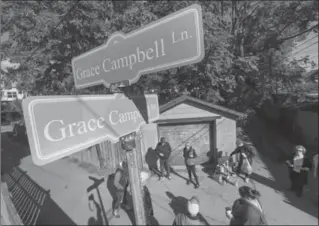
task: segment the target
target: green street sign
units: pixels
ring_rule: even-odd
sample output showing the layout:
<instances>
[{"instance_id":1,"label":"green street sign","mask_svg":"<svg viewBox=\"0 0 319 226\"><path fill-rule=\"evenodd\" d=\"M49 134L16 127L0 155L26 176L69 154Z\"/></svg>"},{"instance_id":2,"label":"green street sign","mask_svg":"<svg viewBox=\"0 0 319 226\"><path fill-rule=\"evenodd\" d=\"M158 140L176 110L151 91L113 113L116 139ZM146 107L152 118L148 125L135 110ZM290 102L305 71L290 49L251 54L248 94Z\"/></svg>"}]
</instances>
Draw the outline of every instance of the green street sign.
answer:
<instances>
[{"instance_id":1,"label":"green street sign","mask_svg":"<svg viewBox=\"0 0 319 226\"><path fill-rule=\"evenodd\" d=\"M159 118L159 109L158 98L156 94L152 94L139 97L128 98L123 94L116 94L112 95L72 96L52 96L30 97L23 100L23 109L28 138L32 157L35 164L42 165L49 163L107 140L114 142L118 142L119 138L138 130L142 124L155 121Z\"/></svg>"},{"instance_id":2,"label":"green street sign","mask_svg":"<svg viewBox=\"0 0 319 226\"><path fill-rule=\"evenodd\" d=\"M76 88L84 88L96 85L103 84L108 87L112 84L123 82L123 84L130 85L138 81L141 75L199 62L204 58L204 43L201 5L194 4L134 31L127 34L119 32L112 34L107 43L72 59L72 68Z\"/></svg>"}]
</instances>

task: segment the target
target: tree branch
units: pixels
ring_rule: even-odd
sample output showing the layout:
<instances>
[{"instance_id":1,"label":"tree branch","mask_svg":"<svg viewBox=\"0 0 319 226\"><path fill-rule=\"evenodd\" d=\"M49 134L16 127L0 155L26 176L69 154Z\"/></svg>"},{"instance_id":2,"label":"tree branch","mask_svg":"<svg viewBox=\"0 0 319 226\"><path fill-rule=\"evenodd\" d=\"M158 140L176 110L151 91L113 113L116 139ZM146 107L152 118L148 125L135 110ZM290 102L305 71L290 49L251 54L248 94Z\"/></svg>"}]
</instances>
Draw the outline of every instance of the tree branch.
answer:
<instances>
[{"instance_id":1,"label":"tree branch","mask_svg":"<svg viewBox=\"0 0 319 226\"><path fill-rule=\"evenodd\" d=\"M287 41L287 40L295 38L306 33L311 31L315 28L318 27L319 24L317 24L313 26L308 29L305 30L301 32L291 36L279 39L278 41L280 42Z\"/></svg>"}]
</instances>

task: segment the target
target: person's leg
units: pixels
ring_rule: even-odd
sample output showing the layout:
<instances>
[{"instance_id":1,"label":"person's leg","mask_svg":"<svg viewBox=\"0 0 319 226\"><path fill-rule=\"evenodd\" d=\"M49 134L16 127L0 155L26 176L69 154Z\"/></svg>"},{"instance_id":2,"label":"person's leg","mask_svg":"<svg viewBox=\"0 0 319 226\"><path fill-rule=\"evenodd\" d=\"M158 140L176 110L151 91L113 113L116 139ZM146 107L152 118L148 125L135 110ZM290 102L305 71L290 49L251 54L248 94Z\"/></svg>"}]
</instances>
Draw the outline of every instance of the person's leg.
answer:
<instances>
[{"instance_id":1,"label":"person's leg","mask_svg":"<svg viewBox=\"0 0 319 226\"><path fill-rule=\"evenodd\" d=\"M161 173L160 180L163 180L164 176L164 160L162 159L160 159L160 167Z\"/></svg>"},{"instance_id":2,"label":"person's leg","mask_svg":"<svg viewBox=\"0 0 319 226\"><path fill-rule=\"evenodd\" d=\"M187 173L188 171L189 181L188 179L187 184L190 184L192 181L192 174L190 166L186 165Z\"/></svg>"},{"instance_id":3,"label":"person's leg","mask_svg":"<svg viewBox=\"0 0 319 226\"><path fill-rule=\"evenodd\" d=\"M239 176L241 172L241 168L243 163L243 161L242 157L240 157L236 171L236 174Z\"/></svg>"},{"instance_id":4,"label":"person's leg","mask_svg":"<svg viewBox=\"0 0 319 226\"><path fill-rule=\"evenodd\" d=\"M250 174L246 173L244 173L245 178L244 179L246 183L248 183L250 179Z\"/></svg>"},{"instance_id":5,"label":"person's leg","mask_svg":"<svg viewBox=\"0 0 319 226\"><path fill-rule=\"evenodd\" d=\"M290 190L292 191L296 191L296 171L295 173L292 169L291 172L290 179L291 185Z\"/></svg>"},{"instance_id":6,"label":"person's leg","mask_svg":"<svg viewBox=\"0 0 319 226\"><path fill-rule=\"evenodd\" d=\"M296 176L295 183L296 195L299 197L301 197L303 193L304 181L303 175L300 174L302 173L297 173Z\"/></svg>"},{"instance_id":7,"label":"person's leg","mask_svg":"<svg viewBox=\"0 0 319 226\"><path fill-rule=\"evenodd\" d=\"M199 186L198 178L196 172L196 166L194 165L191 166L191 171L194 177L195 181L195 187L198 188Z\"/></svg>"},{"instance_id":8,"label":"person's leg","mask_svg":"<svg viewBox=\"0 0 319 226\"><path fill-rule=\"evenodd\" d=\"M114 213L112 214L118 218L120 217L119 213L119 209L121 204L123 200L124 195L124 191L117 191L116 194L116 198L114 202L113 212Z\"/></svg>"},{"instance_id":9,"label":"person's leg","mask_svg":"<svg viewBox=\"0 0 319 226\"><path fill-rule=\"evenodd\" d=\"M125 208L129 207L126 205L128 204L127 195L127 190L129 185L128 183L125 187L124 192L123 190L123 194L122 203Z\"/></svg>"},{"instance_id":10,"label":"person's leg","mask_svg":"<svg viewBox=\"0 0 319 226\"><path fill-rule=\"evenodd\" d=\"M165 163L165 167L167 174L167 178L170 179L171 179L170 174L170 167L168 161L168 159L166 159L164 163Z\"/></svg>"}]
</instances>

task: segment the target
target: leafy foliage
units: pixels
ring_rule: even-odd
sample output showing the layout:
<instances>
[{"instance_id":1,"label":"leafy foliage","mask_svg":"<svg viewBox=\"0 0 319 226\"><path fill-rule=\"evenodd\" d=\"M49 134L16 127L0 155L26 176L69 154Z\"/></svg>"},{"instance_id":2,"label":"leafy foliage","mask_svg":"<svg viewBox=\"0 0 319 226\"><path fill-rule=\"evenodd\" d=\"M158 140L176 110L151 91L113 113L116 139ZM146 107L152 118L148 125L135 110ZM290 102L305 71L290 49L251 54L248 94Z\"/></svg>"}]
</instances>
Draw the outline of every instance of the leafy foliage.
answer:
<instances>
[{"instance_id":1,"label":"leafy foliage","mask_svg":"<svg viewBox=\"0 0 319 226\"><path fill-rule=\"evenodd\" d=\"M13 79L18 81L21 87L36 94L70 94L93 93L110 93L108 89L102 86L98 86L83 90L75 90L72 74L71 63L72 58L106 42L108 37L115 31L129 32L180 9L195 3L201 4L203 11L205 46L205 58L199 63L156 73L142 77L135 87L143 88L147 92L155 90L160 94L160 102L166 102L182 94L188 94L212 102L217 102L243 111L259 104L272 93L284 90L293 91L303 71L298 61L288 62L288 55L294 46L294 40L303 40L308 32L313 31L317 32L318 24L318 1L184 1L150 1L3 1L1 18L2 22L2 33L10 32L10 40L1 44L1 58L7 57L23 64L20 69L9 74ZM54 31L49 32L58 25Z\"/></svg>"}]
</instances>

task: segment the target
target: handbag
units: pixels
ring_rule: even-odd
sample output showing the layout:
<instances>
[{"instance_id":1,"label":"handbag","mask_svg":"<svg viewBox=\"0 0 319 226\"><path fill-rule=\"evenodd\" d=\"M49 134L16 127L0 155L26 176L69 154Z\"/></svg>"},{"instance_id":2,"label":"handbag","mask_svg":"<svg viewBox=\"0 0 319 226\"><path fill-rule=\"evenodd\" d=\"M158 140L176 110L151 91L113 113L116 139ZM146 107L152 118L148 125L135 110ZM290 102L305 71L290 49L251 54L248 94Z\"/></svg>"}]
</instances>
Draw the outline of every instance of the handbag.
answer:
<instances>
[{"instance_id":1,"label":"handbag","mask_svg":"<svg viewBox=\"0 0 319 226\"><path fill-rule=\"evenodd\" d=\"M241 168L241 171L250 175L251 173L252 175L253 170L247 158L246 157L243 161Z\"/></svg>"}]
</instances>

